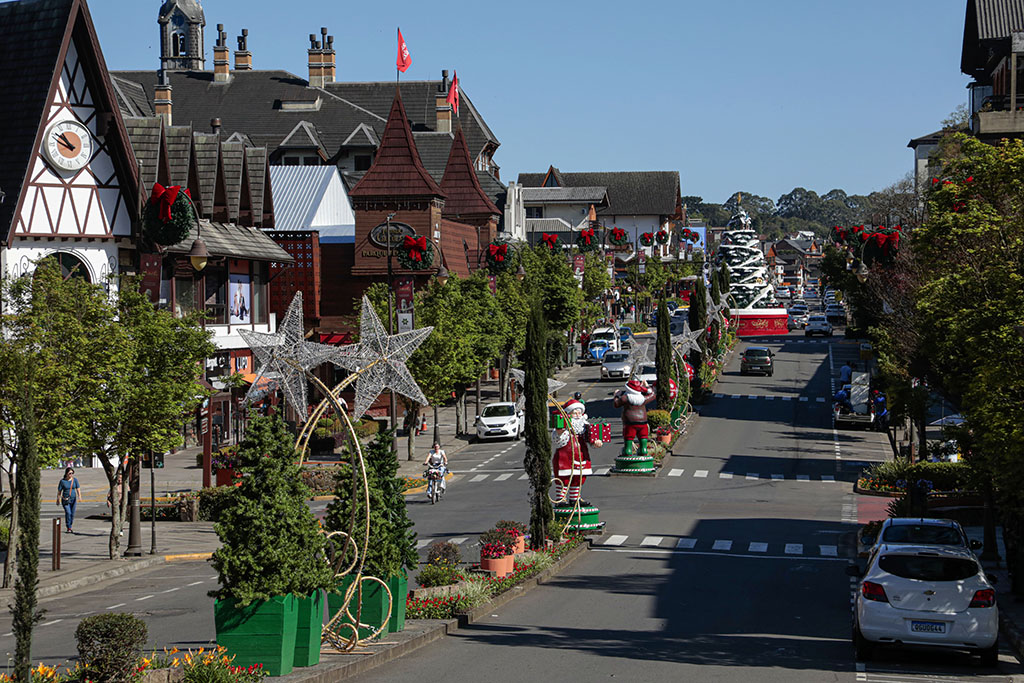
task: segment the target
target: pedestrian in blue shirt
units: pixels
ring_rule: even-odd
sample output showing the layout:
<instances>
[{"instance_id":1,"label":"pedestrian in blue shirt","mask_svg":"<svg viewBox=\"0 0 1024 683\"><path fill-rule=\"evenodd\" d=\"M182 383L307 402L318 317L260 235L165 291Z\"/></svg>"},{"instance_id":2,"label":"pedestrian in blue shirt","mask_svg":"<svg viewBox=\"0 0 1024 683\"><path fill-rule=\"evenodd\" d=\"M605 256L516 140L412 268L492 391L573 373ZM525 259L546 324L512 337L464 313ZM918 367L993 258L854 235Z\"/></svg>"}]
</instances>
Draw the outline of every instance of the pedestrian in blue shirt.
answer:
<instances>
[{"instance_id":1,"label":"pedestrian in blue shirt","mask_svg":"<svg viewBox=\"0 0 1024 683\"><path fill-rule=\"evenodd\" d=\"M63 506L65 512L66 526L66 533L73 533L72 529L73 525L79 490L79 484L77 480L74 476L74 469L70 468L66 468L64 477L58 483L58 495L57 504Z\"/></svg>"}]
</instances>

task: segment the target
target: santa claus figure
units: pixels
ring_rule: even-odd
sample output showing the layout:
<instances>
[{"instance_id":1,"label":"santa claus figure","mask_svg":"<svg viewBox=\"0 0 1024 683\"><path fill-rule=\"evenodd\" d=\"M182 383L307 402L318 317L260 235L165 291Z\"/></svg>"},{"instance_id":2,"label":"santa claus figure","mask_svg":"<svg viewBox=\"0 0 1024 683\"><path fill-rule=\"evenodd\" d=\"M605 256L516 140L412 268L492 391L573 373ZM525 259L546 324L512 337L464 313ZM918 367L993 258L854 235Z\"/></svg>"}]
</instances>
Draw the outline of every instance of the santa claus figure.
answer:
<instances>
[{"instance_id":1,"label":"santa claus figure","mask_svg":"<svg viewBox=\"0 0 1024 683\"><path fill-rule=\"evenodd\" d=\"M626 385L624 389L616 392L613 398L613 406L622 408L623 435L625 443L623 454L629 456L634 455L634 439L640 443L636 455L647 455L647 446L649 434L649 429L647 419L647 404L655 400L656 396L655 392L642 380L632 379Z\"/></svg>"},{"instance_id":2,"label":"santa claus figure","mask_svg":"<svg viewBox=\"0 0 1024 683\"><path fill-rule=\"evenodd\" d=\"M552 439L555 450L552 463L554 478L554 499L559 503L575 504L580 498L581 487L588 475L592 474L591 460L589 454L589 444L599 447L604 443L598 438L592 439L584 404L576 399L571 399L562 406L569 419L565 427L554 431Z\"/></svg>"}]
</instances>

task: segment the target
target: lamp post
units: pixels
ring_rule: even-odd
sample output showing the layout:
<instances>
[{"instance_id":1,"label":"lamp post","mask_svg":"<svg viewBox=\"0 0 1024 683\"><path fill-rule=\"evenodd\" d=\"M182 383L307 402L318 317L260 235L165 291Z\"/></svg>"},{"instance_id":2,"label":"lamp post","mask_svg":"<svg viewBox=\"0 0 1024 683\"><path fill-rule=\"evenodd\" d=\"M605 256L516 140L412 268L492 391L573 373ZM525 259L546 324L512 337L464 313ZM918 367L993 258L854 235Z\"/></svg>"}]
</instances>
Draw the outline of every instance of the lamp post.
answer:
<instances>
[{"instance_id":1,"label":"lamp post","mask_svg":"<svg viewBox=\"0 0 1024 683\"><path fill-rule=\"evenodd\" d=\"M387 270L388 328L389 335L394 335L394 318L392 296L393 298L393 269L392 258L393 250L391 228L391 221L397 213L392 211L386 218ZM397 434L397 404L395 392L389 389L389 415L393 434ZM391 445L393 453L397 459L397 440L392 438Z\"/></svg>"}]
</instances>

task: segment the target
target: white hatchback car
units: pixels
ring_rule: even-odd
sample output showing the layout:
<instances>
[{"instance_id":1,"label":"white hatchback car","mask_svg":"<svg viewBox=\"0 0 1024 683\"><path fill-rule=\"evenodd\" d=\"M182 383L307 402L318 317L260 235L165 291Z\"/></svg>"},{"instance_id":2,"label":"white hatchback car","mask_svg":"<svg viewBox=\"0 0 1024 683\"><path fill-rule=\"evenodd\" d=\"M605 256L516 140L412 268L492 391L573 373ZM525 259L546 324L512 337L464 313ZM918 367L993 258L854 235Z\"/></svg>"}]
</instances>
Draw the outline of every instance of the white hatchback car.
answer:
<instances>
[{"instance_id":1,"label":"white hatchback car","mask_svg":"<svg viewBox=\"0 0 1024 683\"><path fill-rule=\"evenodd\" d=\"M516 411L516 404L511 402L497 402L486 405L476 420L476 437L480 440L498 438L510 438L517 439L522 436L524 421L523 411Z\"/></svg>"},{"instance_id":2,"label":"white hatchback car","mask_svg":"<svg viewBox=\"0 0 1024 683\"><path fill-rule=\"evenodd\" d=\"M848 573L861 579L854 603L853 641L858 661L870 659L876 645L918 646L961 650L980 655L983 666L994 666L998 661L998 612L994 589L975 556L966 548L920 545L883 545L877 547L869 559L867 569L862 575L856 566L849 567Z\"/></svg>"}]
</instances>

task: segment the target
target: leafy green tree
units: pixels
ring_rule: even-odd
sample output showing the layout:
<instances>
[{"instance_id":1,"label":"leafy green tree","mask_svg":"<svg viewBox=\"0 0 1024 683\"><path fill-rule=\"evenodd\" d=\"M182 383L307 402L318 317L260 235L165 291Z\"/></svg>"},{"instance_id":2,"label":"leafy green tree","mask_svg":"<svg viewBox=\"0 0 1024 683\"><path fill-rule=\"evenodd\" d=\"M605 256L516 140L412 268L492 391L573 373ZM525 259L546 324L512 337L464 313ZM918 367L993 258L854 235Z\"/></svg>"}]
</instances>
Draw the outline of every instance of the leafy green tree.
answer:
<instances>
[{"instance_id":1,"label":"leafy green tree","mask_svg":"<svg viewBox=\"0 0 1024 683\"><path fill-rule=\"evenodd\" d=\"M508 371L512 359L524 349L526 325L529 311L529 305L523 290L523 286L511 272L499 274L497 282L497 302L500 313L504 320L502 326L505 333L502 341L499 371L500 397L502 401L508 400Z\"/></svg>"},{"instance_id":2,"label":"leafy green tree","mask_svg":"<svg viewBox=\"0 0 1024 683\"><path fill-rule=\"evenodd\" d=\"M693 290L690 297L690 303L688 315L690 329L695 331L707 329L707 291L702 277L698 276L695 281ZM701 350L693 350L688 354L694 373L692 395L699 395L701 388L701 373L707 351L706 341L708 337L706 333L697 340Z\"/></svg>"},{"instance_id":3,"label":"leafy green tree","mask_svg":"<svg viewBox=\"0 0 1024 683\"><path fill-rule=\"evenodd\" d=\"M659 302L656 319L657 327L655 363L657 375L656 393L658 406L662 409L668 409L671 405L669 380L672 376L673 351L672 351L668 307L663 297Z\"/></svg>"},{"instance_id":4,"label":"leafy green tree","mask_svg":"<svg viewBox=\"0 0 1024 683\"><path fill-rule=\"evenodd\" d=\"M525 432L526 448L524 467L529 477L531 489L530 495L531 507L530 526L531 546L535 549L543 548L547 533L547 529L553 518L553 511L548 492L551 484L551 445L548 427L547 394L547 381L549 370L543 342L547 338L546 326L542 307L538 299L533 299L526 334L526 347L524 352Z\"/></svg>"},{"instance_id":5,"label":"leafy green tree","mask_svg":"<svg viewBox=\"0 0 1024 683\"><path fill-rule=\"evenodd\" d=\"M481 270L471 277L461 280L454 278L447 283L447 287L456 286L461 290L461 305L457 314L470 322L471 333L461 339L461 358L463 362L458 365L455 386L457 407L456 422L457 433L464 434L470 430L466 417L466 397L469 385L477 381L499 354L508 331L504 327L506 319L502 316L496 298L491 292L487 278Z\"/></svg>"},{"instance_id":6,"label":"leafy green tree","mask_svg":"<svg viewBox=\"0 0 1024 683\"><path fill-rule=\"evenodd\" d=\"M383 517L388 526L389 555L403 567L407 569L414 569L419 562L416 550L416 534L413 530L415 524L408 518L404 488L404 482L398 475L398 463L392 455L392 431L379 432L366 449L365 454L367 467L372 470L380 493L380 502Z\"/></svg>"},{"instance_id":7,"label":"leafy green tree","mask_svg":"<svg viewBox=\"0 0 1024 683\"><path fill-rule=\"evenodd\" d=\"M241 607L255 600L267 600L275 596L292 594L307 596L317 589L331 589L334 575L325 558L325 541L312 512L306 504L310 491L302 482L299 467L295 462L294 439L279 416L266 417L258 416L249 422L245 439L240 445L238 454L245 476L213 527L223 544L213 555L211 562L218 574L220 588L210 592L211 597L235 599Z\"/></svg>"},{"instance_id":8,"label":"leafy green tree","mask_svg":"<svg viewBox=\"0 0 1024 683\"><path fill-rule=\"evenodd\" d=\"M541 302L547 326L553 330L563 332L571 328L579 318L579 314L583 298L583 293L573 274L565 252L548 249L544 244L533 248L521 250L527 273L525 281L527 291L538 296Z\"/></svg>"}]
</instances>

